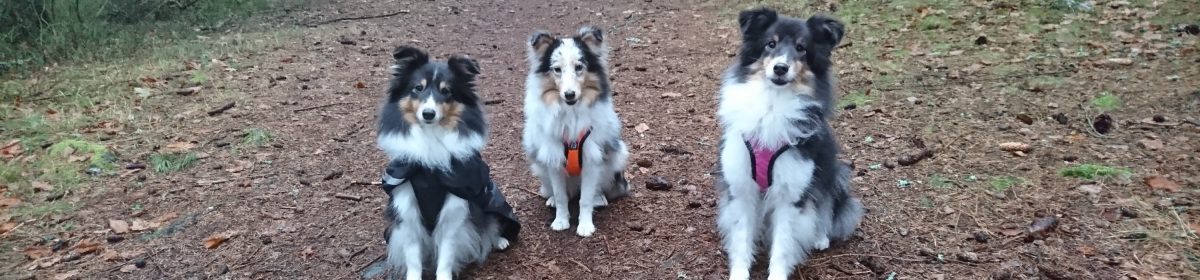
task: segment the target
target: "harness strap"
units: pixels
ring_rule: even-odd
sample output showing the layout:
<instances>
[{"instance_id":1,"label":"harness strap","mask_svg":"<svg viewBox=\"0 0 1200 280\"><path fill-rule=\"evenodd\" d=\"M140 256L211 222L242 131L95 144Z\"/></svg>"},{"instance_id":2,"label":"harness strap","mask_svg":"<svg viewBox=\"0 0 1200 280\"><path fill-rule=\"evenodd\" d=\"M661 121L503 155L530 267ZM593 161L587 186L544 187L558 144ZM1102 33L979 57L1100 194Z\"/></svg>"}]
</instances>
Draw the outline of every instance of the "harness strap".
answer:
<instances>
[{"instance_id":1,"label":"harness strap","mask_svg":"<svg viewBox=\"0 0 1200 280\"><path fill-rule=\"evenodd\" d=\"M590 126L587 129L580 131L578 136L574 142L564 133L563 139L565 162L565 170L569 176L580 176L582 171L582 146L592 131Z\"/></svg>"}]
</instances>

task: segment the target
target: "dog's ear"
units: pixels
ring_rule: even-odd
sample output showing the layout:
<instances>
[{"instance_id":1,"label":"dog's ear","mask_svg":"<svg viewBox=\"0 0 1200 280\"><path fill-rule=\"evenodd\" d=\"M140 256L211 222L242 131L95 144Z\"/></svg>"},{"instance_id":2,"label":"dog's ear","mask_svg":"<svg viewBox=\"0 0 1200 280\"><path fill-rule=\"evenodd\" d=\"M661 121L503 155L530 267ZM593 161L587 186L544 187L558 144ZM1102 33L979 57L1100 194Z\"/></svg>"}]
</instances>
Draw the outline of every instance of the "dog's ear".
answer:
<instances>
[{"instance_id":1,"label":"dog's ear","mask_svg":"<svg viewBox=\"0 0 1200 280\"><path fill-rule=\"evenodd\" d=\"M547 50L552 43L556 40L551 34L545 31L537 31L531 35L528 42L529 46L529 50L531 55L535 55L540 54Z\"/></svg>"},{"instance_id":2,"label":"dog's ear","mask_svg":"<svg viewBox=\"0 0 1200 280\"><path fill-rule=\"evenodd\" d=\"M759 34L765 32L766 28L775 22L778 18L777 12L769 8L765 7L761 8L743 11L739 14L738 21L743 38L750 40L756 39Z\"/></svg>"},{"instance_id":3,"label":"dog's ear","mask_svg":"<svg viewBox=\"0 0 1200 280\"><path fill-rule=\"evenodd\" d=\"M477 62L474 60L464 55L455 55L450 58L447 63L451 71L456 74L470 76L474 76L480 74Z\"/></svg>"},{"instance_id":4,"label":"dog's ear","mask_svg":"<svg viewBox=\"0 0 1200 280\"><path fill-rule=\"evenodd\" d=\"M393 52L393 56L395 65L392 67L398 72L408 70L427 63L429 58L427 54L423 51L414 47L408 46L398 46Z\"/></svg>"},{"instance_id":5,"label":"dog's ear","mask_svg":"<svg viewBox=\"0 0 1200 280\"><path fill-rule=\"evenodd\" d=\"M584 26L579 29L577 38L584 44L603 61L607 61L608 46L605 41L602 29L592 26Z\"/></svg>"},{"instance_id":6,"label":"dog's ear","mask_svg":"<svg viewBox=\"0 0 1200 280\"><path fill-rule=\"evenodd\" d=\"M807 25L811 33L812 38L811 42L814 44L824 46L831 52L840 42L844 35L844 25L838 20L822 15L815 15L808 19Z\"/></svg>"}]
</instances>

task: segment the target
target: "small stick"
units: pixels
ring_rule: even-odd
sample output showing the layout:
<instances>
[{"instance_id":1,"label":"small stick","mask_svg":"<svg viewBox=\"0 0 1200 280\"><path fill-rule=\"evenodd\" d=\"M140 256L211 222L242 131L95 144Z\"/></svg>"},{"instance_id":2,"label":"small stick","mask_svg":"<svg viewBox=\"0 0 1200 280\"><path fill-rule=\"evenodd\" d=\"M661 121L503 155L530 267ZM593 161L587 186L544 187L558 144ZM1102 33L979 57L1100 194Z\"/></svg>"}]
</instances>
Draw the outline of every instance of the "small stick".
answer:
<instances>
[{"instance_id":1,"label":"small stick","mask_svg":"<svg viewBox=\"0 0 1200 280\"><path fill-rule=\"evenodd\" d=\"M340 193L336 193L335 192L334 197L342 199L344 199L356 201L360 201L364 198L362 196Z\"/></svg>"},{"instance_id":2,"label":"small stick","mask_svg":"<svg viewBox=\"0 0 1200 280\"><path fill-rule=\"evenodd\" d=\"M310 107L292 110L296 113L311 110L328 107L340 105L344 105L353 104L355 103L347 102L340 102L336 103L321 105Z\"/></svg>"},{"instance_id":3,"label":"small stick","mask_svg":"<svg viewBox=\"0 0 1200 280\"><path fill-rule=\"evenodd\" d=\"M379 181L362 182L358 181L352 181L351 180L350 185L354 186L359 185L380 185L383 183Z\"/></svg>"},{"instance_id":4,"label":"small stick","mask_svg":"<svg viewBox=\"0 0 1200 280\"><path fill-rule=\"evenodd\" d=\"M386 14L371 16L349 17L339 18L325 21L316 23L307 24L308 27L315 27L320 25L332 23L342 21L359 20L379 18L388 17L397 15L410 13L410 10L404 9L406 10L400 10L396 12Z\"/></svg>"},{"instance_id":5,"label":"small stick","mask_svg":"<svg viewBox=\"0 0 1200 280\"><path fill-rule=\"evenodd\" d=\"M218 114L220 114L236 106L235 102L230 102L220 107L206 113L210 116L214 116Z\"/></svg>"},{"instance_id":6,"label":"small stick","mask_svg":"<svg viewBox=\"0 0 1200 280\"><path fill-rule=\"evenodd\" d=\"M589 273L590 273L594 272L589 268L577 260L571 259L570 261L576 264L585 270Z\"/></svg>"}]
</instances>

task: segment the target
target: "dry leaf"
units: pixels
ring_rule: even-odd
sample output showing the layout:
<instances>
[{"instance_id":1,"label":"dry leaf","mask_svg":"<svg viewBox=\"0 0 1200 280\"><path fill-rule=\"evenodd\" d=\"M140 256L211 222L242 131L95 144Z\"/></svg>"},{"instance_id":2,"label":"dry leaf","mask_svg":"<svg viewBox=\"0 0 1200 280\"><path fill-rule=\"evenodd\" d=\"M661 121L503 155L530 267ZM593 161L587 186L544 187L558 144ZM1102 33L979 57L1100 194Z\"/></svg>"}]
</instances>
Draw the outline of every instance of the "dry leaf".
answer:
<instances>
[{"instance_id":1,"label":"dry leaf","mask_svg":"<svg viewBox=\"0 0 1200 280\"><path fill-rule=\"evenodd\" d=\"M635 130L639 133L643 133L649 130L651 128L645 123L638 123L640 124L636 125Z\"/></svg>"},{"instance_id":2,"label":"dry leaf","mask_svg":"<svg viewBox=\"0 0 1200 280\"><path fill-rule=\"evenodd\" d=\"M153 77L146 76L140 78L140 81L145 84L152 85L156 83L157 83L157 79Z\"/></svg>"},{"instance_id":3,"label":"dry leaf","mask_svg":"<svg viewBox=\"0 0 1200 280\"><path fill-rule=\"evenodd\" d=\"M174 142L176 143L168 144L162 151L165 153L177 153L186 152L196 147L196 144L189 142Z\"/></svg>"},{"instance_id":4,"label":"dry leaf","mask_svg":"<svg viewBox=\"0 0 1200 280\"><path fill-rule=\"evenodd\" d=\"M98 242L88 239L82 240L77 244L73 250L76 254L83 255L94 253L100 250L102 243Z\"/></svg>"},{"instance_id":5,"label":"dry leaf","mask_svg":"<svg viewBox=\"0 0 1200 280\"><path fill-rule=\"evenodd\" d=\"M682 94L673 92L665 92L667 93L663 93L659 96L662 98L675 98L682 97Z\"/></svg>"},{"instance_id":6,"label":"dry leaf","mask_svg":"<svg viewBox=\"0 0 1200 280\"><path fill-rule=\"evenodd\" d=\"M68 156L68 162L81 162L89 160L93 157L89 154L84 154L86 155L74 155Z\"/></svg>"},{"instance_id":7,"label":"dry leaf","mask_svg":"<svg viewBox=\"0 0 1200 280\"><path fill-rule=\"evenodd\" d=\"M40 181L35 181L31 182L31 184L32 188L36 191L41 192L47 192L52 191L54 190L54 186L48 183Z\"/></svg>"},{"instance_id":8,"label":"dry leaf","mask_svg":"<svg viewBox=\"0 0 1200 280\"><path fill-rule=\"evenodd\" d=\"M166 223L178 217L178 214L175 212L168 212L154 219L153 222L159 224Z\"/></svg>"},{"instance_id":9,"label":"dry leaf","mask_svg":"<svg viewBox=\"0 0 1200 280\"><path fill-rule=\"evenodd\" d=\"M1004 143L1000 143L999 146L1001 150L1011 152L1027 152L1031 151L1032 147L1028 144L1016 142L1006 142Z\"/></svg>"},{"instance_id":10,"label":"dry leaf","mask_svg":"<svg viewBox=\"0 0 1200 280\"><path fill-rule=\"evenodd\" d=\"M1176 192L1180 191L1181 187L1180 185L1170 180L1158 175L1153 176L1145 178L1145 183L1153 190L1160 190L1170 192Z\"/></svg>"},{"instance_id":11,"label":"dry leaf","mask_svg":"<svg viewBox=\"0 0 1200 280\"><path fill-rule=\"evenodd\" d=\"M79 272L77 270L73 270L68 272L58 274L53 277L53 279L58 280L62 280L79 279L78 274L79 276Z\"/></svg>"},{"instance_id":12,"label":"dry leaf","mask_svg":"<svg viewBox=\"0 0 1200 280\"><path fill-rule=\"evenodd\" d=\"M15 206L22 204L21 200L17 198L13 198L3 197L5 198L0 198L0 209Z\"/></svg>"},{"instance_id":13,"label":"dry leaf","mask_svg":"<svg viewBox=\"0 0 1200 280\"><path fill-rule=\"evenodd\" d=\"M1077 247L1077 249L1082 255L1087 256L1092 256L1096 254L1096 248L1092 246L1088 245L1084 245Z\"/></svg>"},{"instance_id":14,"label":"dry leaf","mask_svg":"<svg viewBox=\"0 0 1200 280\"><path fill-rule=\"evenodd\" d=\"M1024 232L1022 231L1024 230L1013 228L1009 228L1011 229L1004 229L1000 230L1000 233L1006 236L1014 236L1019 235Z\"/></svg>"},{"instance_id":15,"label":"dry leaf","mask_svg":"<svg viewBox=\"0 0 1200 280\"><path fill-rule=\"evenodd\" d=\"M20 140L11 140L2 147L0 147L0 158L10 159L20 155L23 151L23 150L20 144Z\"/></svg>"},{"instance_id":16,"label":"dry leaf","mask_svg":"<svg viewBox=\"0 0 1200 280\"><path fill-rule=\"evenodd\" d=\"M214 249L218 247L229 239L235 237L238 233L235 231L228 231L220 233L214 234L210 236L204 240L204 247L207 249Z\"/></svg>"},{"instance_id":17,"label":"dry leaf","mask_svg":"<svg viewBox=\"0 0 1200 280\"><path fill-rule=\"evenodd\" d=\"M2 234L6 233L15 229L18 225L16 222L10 222L7 222L0 224L0 234Z\"/></svg>"},{"instance_id":18,"label":"dry leaf","mask_svg":"<svg viewBox=\"0 0 1200 280\"><path fill-rule=\"evenodd\" d=\"M1154 139L1143 139L1139 140L1139 144L1143 147L1149 150L1154 151L1162 149L1165 145L1162 140Z\"/></svg>"},{"instance_id":19,"label":"dry leaf","mask_svg":"<svg viewBox=\"0 0 1200 280\"><path fill-rule=\"evenodd\" d=\"M23 251L26 257L32 260L40 259L47 256L50 256L52 253L51 249L45 246L29 246L31 247L26 247Z\"/></svg>"},{"instance_id":20,"label":"dry leaf","mask_svg":"<svg viewBox=\"0 0 1200 280\"><path fill-rule=\"evenodd\" d=\"M125 221L121 220L114 220L110 219L108 222L111 230L115 233L120 234L124 234L129 232L130 230L129 224Z\"/></svg>"},{"instance_id":21,"label":"dry leaf","mask_svg":"<svg viewBox=\"0 0 1200 280\"><path fill-rule=\"evenodd\" d=\"M159 223L151 222L146 221L142 219L134 219L130 228L132 231L137 232L155 229L161 225Z\"/></svg>"},{"instance_id":22,"label":"dry leaf","mask_svg":"<svg viewBox=\"0 0 1200 280\"><path fill-rule=\"evenodd\" d=\"M128 264L123 266L118 270L121 272L126 273L130 273L138 269L137 268L135 265L131 264Z\"/></svg>"},{"instance_id":23,"label":"dry leaf","mask_svg":"<svg viewBox=\"0 0 1200 280\"><path fill-rule=\"evenodd\" d=\"M366 87L364 83L364 82L358 80L354 86L355 88L362 89Z\"/></svg>"}]
</instances>

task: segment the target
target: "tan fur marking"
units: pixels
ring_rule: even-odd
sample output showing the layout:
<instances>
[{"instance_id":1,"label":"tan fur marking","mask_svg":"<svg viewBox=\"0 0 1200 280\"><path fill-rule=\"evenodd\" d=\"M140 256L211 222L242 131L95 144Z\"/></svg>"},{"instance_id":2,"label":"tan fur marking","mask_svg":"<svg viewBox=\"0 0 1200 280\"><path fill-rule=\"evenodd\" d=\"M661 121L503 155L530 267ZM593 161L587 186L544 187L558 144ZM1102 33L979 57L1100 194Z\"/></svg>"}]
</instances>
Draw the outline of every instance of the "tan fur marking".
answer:
<instances>
[{"instance_id":1,"label":"tan fur marking","mask_svg":"<svg viewBox=\"0 0 1200 280\"><path fill-rule=\"evenodd\" d=\"M542 36L533 44L532 48L534 52L540 55L544 53L548 48L555 40L552 36Z\"/></svg>"},{"instance_id":2,"label":"tan fur marking","mask_svg":"<svg viewBox=\"0 0 1200 280\"><path fill-rule=\"evenodd\" d=\"M557 103L559 99L559 93L558 86L555 81L555 78L548 71L541 79L542 99L545 104L550 105Z\"/></svg>"},{"instance_id":3,"label":"tan fur marking","mask_svg":"<svg viewBox=\"0 0 1200 280\"><path fill-rule=\"evenodd\" d=\"M597 100L602 93L598 75L589 72L584 75L584 81L581 88L581 102L583 106L590 106Z\"/></svg>"},{"instance_id":4,"label":"tan fur marking","mask_svg":"<svg viewBox=\"0 0 1200 280\"><path fill-rule=\"evenodd\" d=\"M454 130L459 123L462 111L462 107L459 103L450 101L439 105L439 108L443 115L443 117L440 124L447 130Z\"/></svg>"},{"instance_id":5,"label":"tan fur marking","mask_svg":"<svg viewBox=\"0 0 1200 280\"><path fill-rule=\"evenodd\" d=\"M403 97L397 104L402 113L403 119L410 124L414 124L417 123L416 111L420 104L419 102L409 97Z\"/></svg>"},{"instance_id":6,"label":"tan fur marking","mask_svg":"<svg viewBox=\"0 0 1200 280\"><path fill-rule=\"evenodd\" d=\"M797 71L797 80L792 83L793 88L798 90L792 91L802 95L813 95L811 81L808 76L809 70L807 64L801 63L796 63Z\"/></svg>"}]
</instances>

